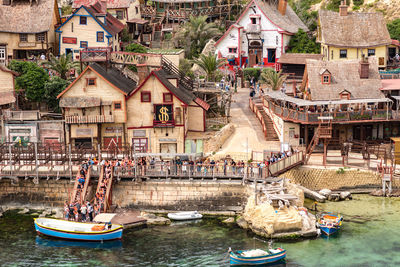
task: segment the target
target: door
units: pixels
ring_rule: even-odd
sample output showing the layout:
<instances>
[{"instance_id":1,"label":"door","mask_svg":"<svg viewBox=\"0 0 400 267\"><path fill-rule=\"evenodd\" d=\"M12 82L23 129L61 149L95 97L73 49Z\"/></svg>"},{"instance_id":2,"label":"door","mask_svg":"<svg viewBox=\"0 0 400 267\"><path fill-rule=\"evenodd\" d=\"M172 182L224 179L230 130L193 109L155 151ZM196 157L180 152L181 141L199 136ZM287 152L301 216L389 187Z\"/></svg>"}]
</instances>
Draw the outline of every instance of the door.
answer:
<instances>
[{"instance_id":1,"label":"door","mask_svg":"<svg viewBox=\"0 0 400 267\"><path fill-rule=\"evenodd\" d=\"M73 55L73 50L70 48L66 48L65 51L66 56L67 55L71 54L72 57Z\"/></svg>"},{"instance_id":2,"label":"door","mask_svg":"<svg viewBox=\"0 0 400 267\"><path fill-rule=\"evenodd\" d=\"M394 58L396 54L396 48L388 48L389 59L390 58Z\"/></svg>"},{"instance_id":3,"label":"door","mask_svg":"<svg viewBox=\"0 0 400 267\"><path fill-rule=\"evenodd\" d=\"M75 141L75 147L78 148L84 148L91 149L92 147L92 142L91 138L76 138Z\"/></svg>"},{"instance_id":4,"label":"door","mask_svg":"<svg viewBox=\"0 0 400 267\"><path fill-rule=\"evenodd\" d=\"M0 64L6 64L6 47L4 46L0 46Z\"/></svg>"},{"instance_id":5,"label":"door","mask_svg":"<svg viewBox=\"0 0 400 267\"><path fill-rule=\"evenodd\" d=\"M267 49L268 55L268 63L275 63L276 61L276 49Z\"/></svg>"},{"instance_id":6,"label":"door","mask_svg":"<svg viewBox=\"0 0 400 267\"><path fill-rule=\"evenodd\" d=\"M251 67L258 64L262 63L262 49L249 49L249 67Z\"/></svg>"},{"instance_id":7,"label":"door","mask_svg":"<svg viewBox=\"0 0 400 267\"><path fill-rule=\"evenodd\" d=\"M122 138L120 137L104 137L103 140L103 147L106 149L115 149L117 146L120 150L122 147Z\"/></svg>"},{"instance_id":8,"label":"door","mask_svg":"<svg viewBox=\"0 0 400 267\"><path fill-rule=\"evenodd\" d=\"M353 129L353 139L356 140L361 140L361 127L359 126L354 126Z\"/></svg>"}]
</instances>

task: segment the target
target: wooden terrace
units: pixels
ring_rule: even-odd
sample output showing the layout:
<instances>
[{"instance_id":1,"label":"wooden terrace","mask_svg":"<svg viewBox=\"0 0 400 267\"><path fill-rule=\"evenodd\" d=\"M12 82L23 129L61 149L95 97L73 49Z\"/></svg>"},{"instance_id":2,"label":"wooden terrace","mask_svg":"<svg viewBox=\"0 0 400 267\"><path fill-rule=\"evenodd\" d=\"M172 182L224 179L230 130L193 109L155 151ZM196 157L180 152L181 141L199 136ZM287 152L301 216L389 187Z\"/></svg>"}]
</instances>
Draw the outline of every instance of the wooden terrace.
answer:
<instances>
[{"instance_id":1,"label":"wooden terrace","mask_svg":"<svg viewBox=\"0 0 400 267\"><path fill-rule=\"evenodd\" d=\"M144 17L162 17L168 20L184 20L189 19L190 16L206 16L211 17L224 16L230 12L231 5L222 5L203 7L181 8L177 5L178 6L171 6L167 9L162 12L158 11L155 7L151 6L141 5L141 15Z\"/></svg>"}]
</instances>

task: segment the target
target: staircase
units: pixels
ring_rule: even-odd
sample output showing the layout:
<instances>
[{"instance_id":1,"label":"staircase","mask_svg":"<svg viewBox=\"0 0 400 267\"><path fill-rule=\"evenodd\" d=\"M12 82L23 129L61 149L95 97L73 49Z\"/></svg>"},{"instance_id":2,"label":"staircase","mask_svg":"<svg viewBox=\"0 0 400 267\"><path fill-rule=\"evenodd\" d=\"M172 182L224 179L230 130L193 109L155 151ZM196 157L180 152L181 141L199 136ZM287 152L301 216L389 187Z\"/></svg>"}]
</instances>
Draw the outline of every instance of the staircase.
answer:
<instances>
[{"instance_id":1,"label":"staircase","mask_svg":"<svg viewBox=\"0 0 400 267\"><path fill-rule=\"evenodd\" d=\"M316 129L313 137L306 150L306 154L305 156L304 163L307 164L316 146L319 142L320 139L325 139L325 142L332 138L332 124L331 120L327 121L320 121L319 125Z\"/></svg>"},{"instance_id":2,"label":"staircase","mask_svg":"<svg viewBox=\"0 0 400 267\"><path fill-rule=\"evenodd\" d=\"M187 76L181 71L169 60L163 56L161 60L161 63L162 69L170 75L174 75L174 76L178 77L178 86L180 86L190 91L193 91L194 86L194 82L191 78Z\"/></svg>"},{"instance_id":3,"label":"staircase","mask_svg":"<svg viewBox=\"0 0 400 267\"><path fill-rule=\"evenodd\" d=\"M274 126L273 122L264 109L263 104L261 99L255 98L254 100L253 98L254 107L254 111L256 115L259 119L263 127L264 134L267 141L279 141L279 137L274 128Z\"/></svg>"},{"instance_id":4,"label":"staircase","mask_svg":"<svg viewBox=\"0 0 400 267\"><path fill-rule=\"evenodd\" d=\"M98 185L96 190L94 206L98 211L98 213L107 212L109 209L111 205L111 191L113 179L113 167L111 166L107 167L105 166L101 166L101 170L99 178ZM111 168L111 175L109 179L107 181L106 176L107 168ZM105 187L103 187L102 188L103 182ZM99 199L98 196L102 196Z\"/></svg>"},{"instance_id":5,"label":"staircase","mask_svg":"<svg viewBox=\"0 0 400 267\"><path fill-rule=\"evenodd\" d=\"M80 203L81 204L85 202L86 201L87 189L90 182L90 178L91 170L89 167L88 170L86 174L85 181L83 188L78 188L79 185L80 171L78 170L75 181L74 186L74 187L69 203L72 204L76 202Z\"/></svg>"}]
</instances>

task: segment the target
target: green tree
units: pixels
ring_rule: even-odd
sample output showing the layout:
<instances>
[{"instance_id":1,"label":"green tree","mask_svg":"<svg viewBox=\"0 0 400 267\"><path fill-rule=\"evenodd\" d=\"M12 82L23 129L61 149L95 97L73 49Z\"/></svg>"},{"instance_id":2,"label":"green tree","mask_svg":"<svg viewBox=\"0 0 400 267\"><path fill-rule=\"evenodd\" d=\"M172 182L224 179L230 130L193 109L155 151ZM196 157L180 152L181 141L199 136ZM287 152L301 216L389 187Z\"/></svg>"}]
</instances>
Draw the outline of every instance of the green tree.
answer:
<instances>
[{"instance_id":1,"label":"green tree","mask_svg":"<svg viewBox=\"0 0 400 267\"><path fill-rule=\"evenodd\" d=\"M42 102L45 91L44 90L44 84L48 81L49 77L46 71L33 62L23 62L14 60L10 62L9 67L10 69L20 73L20 76L16 77L15 82L16 80L16 89L20 91L24 91L26 98L30 101L38 102Z\"/></svg>"},{"instance_id":2,"label":"green tree","mask_svg":"<svg viewBox=\"0 0 400 267\"><path fill-rule=\"evenodd\" d=\"M327 3L326 8L326 9L338 12L339 11L339 7L341 4L342 0L331 0ZM346 4L348 5L350 4L349 2L351 1L347 0L346 0Z\"/></svg>"},{"instance_id":3,"label":"green tree","mask_svg":"<svg viewBox=\"0 0 400 267\"><path fill-rule=\"evenodd\" d=\"M193 65L192 61L184 58L179 61L179 70L189 77L194 78L194 74L192 70L192 65Z\"/></svg>"},{"instance_id":4,"label":"green tree","mask_svg":"<svg viewBox=\"0 0 400 267\"><path fill-rule=\"evenodd\" d=\"M280 89L283 85L286 80L287 76L282 74L282 71L276 72L274 69L270 68L266 68L268 69L264 69L261 74L261 81L273 90L275 91Z\"/></svg>"},{"instance_id":5,"label":"green tree","mask_svg":"<svg viewBox=\"0 0 400 267\"><path fill-rule=\"evenodd\" d=\"M199 56L208 41L213 38L221 34L221 32L215 23L211 23L207 22L207 16L197 16L199 17L190 16L190 18L176 34L175 39L178 42L179 46L185 48L185 54L187 58L192 59Z\"/></svg>"},{"instance_id":6,"label":"green tree","mask_svg":"<svg viewBox=\"0 0 400 267\"><path fill-rule=\"evenodd\" d=\"M202 53L198 59L195 59L191 61L196 64L202 69L206 72L208 82L209 81L215 81L215 77L217 69L222 66L224 65L225 60L223 59L217 59L216 56L210 52L207 56L203 54Z\"/></svg>"},{"instance_id":7,"label":"green tree","mask_svg":"<svg viewBox=\"0 0 400 267\"><path fill-rule=\"evenodd\" d=\"M130 44L125 47L125 51L129 52L140 53L147 53L148 51L149 50L145 47L139 44L135 43L132 43Z\"/></svg>"},{"instance_id":8,"label":"green tree","mask_svg":"<svg viewBox=\"0 0 400 267\"><path fill-rule=\"evenodd\" d=\"M59 112L60 111L59 106L59 101L57 97L69 84L69 82L57 76L53 76L50 80L45 83L44 88L44 99L50 110L57 112Z\"/></svg>"},{"instance_id":9,"label":"green tree","mask_svg":"<svg viewBox=\"0 0 400 267\"><path fill-rule=\"evenodd\" d=\"M387 24L388 32L389 30L390 36L391 38L396 40L400 40L400 19L395 19Z\"/></svg>"},{"instance_id":10,"label":"green tree","mask_svg":"<svg viewBox=\"0 0 400 267\"><path fill-rule=\"evenodd\" d=\"M316 54L320 53L320 44L316 42L315 36L314 38L310 38L306 32L305 33L302 29L298 29L300 30L293 36L291 38L288 46L289 48L287 52L290 53L311 53Z\"/></svg>"},{"instance_id":11,"label":"green tree","mask_svg":"<svg viewBox=\"0 0 400 267\"><path fill-rule=\"evenodd\" d=\"M74 62L71 54L65 55L67 54L63 54L57 58L52 54L51 53L48 61L46 61L42 62L41 65L46 68L54 71L59 74L62 79L67 80L67 72L68 74L71 69L77 69L79 65L79 62Z\"/></svg>"}]
</instances>

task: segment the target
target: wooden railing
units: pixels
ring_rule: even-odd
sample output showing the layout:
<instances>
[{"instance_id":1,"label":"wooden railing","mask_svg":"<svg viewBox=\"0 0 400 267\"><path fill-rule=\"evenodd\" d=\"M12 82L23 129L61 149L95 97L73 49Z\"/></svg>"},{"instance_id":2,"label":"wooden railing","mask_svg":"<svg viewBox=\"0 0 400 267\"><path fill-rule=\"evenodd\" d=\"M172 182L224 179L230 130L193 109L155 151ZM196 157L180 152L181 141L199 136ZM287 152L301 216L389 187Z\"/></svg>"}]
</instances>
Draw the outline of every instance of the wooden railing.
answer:
<instances>
[{"instance_id":1,"label":"wooden railing","mask_svg":"<svg viewBox=\"0 0 400 267\"><path fill-rule=\"evenodd\" d=\"M261 123L264 135L264 137L267 137L267 128L263 117L259 110L256 106L252 98L249 98L249 104L250 108L256 116L260 122Z\"/></svg>"},{"instance_id":2,"label":"wooden railing","mask_svg":"<svg viewBox=\"0 0 400 267\"><path fill-rule=\"evenodd\" d=\"M147 6L141 5L141 12L142 16L147 16L154 17L157 15L161 17L164 16L167 18L175 19L178 18L188 18L191 16L207 16L224 15L229 12L229 5L220 5L207 7L189 8L172 9L168 9L163 12L157 13L157 9L151 6Z\"/></svg>"},{"instance_id":3,"label":"wooden railing","mask_svg":"<svg viewBox=\"0 0 400 267\"><path fill-rule=\"evenodd\" d=\"M110 58L110 56L112 49L111 47L90 47L88 48L80 51L80 59L82 62L99 61L108 61Z\"/></svg>"},{"instance_id":4,"label":"wooden railing","mask_svg":"<svg viewBox=\"0 0 400 267\"><path fill-rule=\"evenodd\" d=\"M347 121L345 122L368 121L385 121L389 120L393 118L392 114L394 114L392 110L380 109L367 110L355 111L339 111L333 110L332 112L320 111L313 112L311 111L306 112L280 106L275 104L271 100L264 99L264 106L272 112L284 120L296 122L303 122L313 124L318 124L319 122L318 117L333 117L333 123L338 122Z\"/></svg>"},{"instance_id":5,"label":"wooden railing","mask_svg":"<svg viewBox=\"0 0 400 267\"><path fill-rule=\"evenodd\" d=\"M77 116L73 115L75 116L65 116L65 123L70 124L74 124L93 123L110 123L114 122L114 116L112 115L95 115L81 116Z\"/></svg>"},{"instance_id":6,"label":"wooden railing","mask_svg":"<svg viewBox=\"0 0 400 267\"><path fill-rule=\"evenodd\" d=\"M3 110L3 113L2 111L5 120L14 120L18 121L35 120L39 120L40 118L40 113L38 110L26 111L19 111Z\"/></svg>"},{"instance_id":7,"label":"wooden railing","mask_svg":"<svg viewBox=\"0 0 400 267\"><path fill-rule=\"evenodd\" d=\"M181 86L188 90L192 91L194 86L194 84L193 80L178 69L171 61L164 57L162 57L161 63L163 70L172 75L177 75L178 77L178 86Z\"/></svg>"},{"instance_id":8,"label":"wooden railing","mask_svg":"<svg viewBox=\"0 0 400 267\"><path fill-rule=\"evenodd\" d=\"M149 66L160 67L162 63L162 55L158 54L135 53L132 52L112 52L111 55L111 60L113 63L124 64L136 65L139 64L145 64Z\"/></svg>"}]
</instances>

